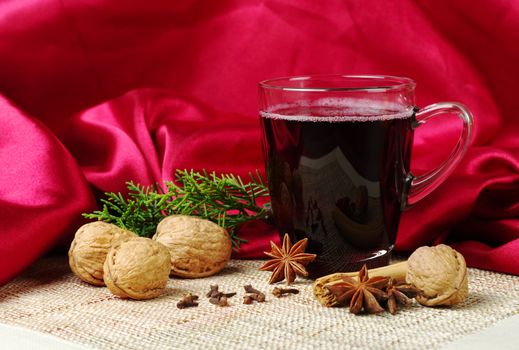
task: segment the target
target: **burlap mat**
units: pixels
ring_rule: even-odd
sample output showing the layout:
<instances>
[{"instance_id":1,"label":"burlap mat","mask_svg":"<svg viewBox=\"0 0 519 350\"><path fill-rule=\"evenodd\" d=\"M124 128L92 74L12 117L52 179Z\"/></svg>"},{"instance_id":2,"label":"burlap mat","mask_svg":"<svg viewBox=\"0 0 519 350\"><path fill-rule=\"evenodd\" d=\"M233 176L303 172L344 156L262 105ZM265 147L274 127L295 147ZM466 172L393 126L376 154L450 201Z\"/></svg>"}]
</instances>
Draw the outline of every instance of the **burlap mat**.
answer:
<instances>
[{"instance_id":1,"label":"burlap mat","mask_svg":"<svg viewBox=\"0 0 519 350\"><path fill-rule=\"evenodd\" d=\"M44 258L23 275L0 289L0 323L22 326L93 348L106 349L171 349L194 348L217 349L335 349L339 348L406 349L436 348L519 313L519 277L473 269L469 271L469 299L462 305L452 309L423 307L416 304L402 310L395 316L389 314L354 316L343 308L324 308L312 297L312 281L298 279L295 285L302 293L278 299L269 294L264 304L242 305L243 284L251 284L258 289L270 293L273 287L267 284L269 273L257 271L260 261L232 261L225 270L216 276L194 280L171 279L165 296L149 301L122 300L112 295L106 288L87 285L70 273L65 258ZM223 292L236 291L238 295L230 299L231 306L223 308L210 304L204 296L211 284L218 284ZM180 310L176 308L177 301L188 292L200 295L201 301L199 307Z\"/></svg>"}]
</instances>

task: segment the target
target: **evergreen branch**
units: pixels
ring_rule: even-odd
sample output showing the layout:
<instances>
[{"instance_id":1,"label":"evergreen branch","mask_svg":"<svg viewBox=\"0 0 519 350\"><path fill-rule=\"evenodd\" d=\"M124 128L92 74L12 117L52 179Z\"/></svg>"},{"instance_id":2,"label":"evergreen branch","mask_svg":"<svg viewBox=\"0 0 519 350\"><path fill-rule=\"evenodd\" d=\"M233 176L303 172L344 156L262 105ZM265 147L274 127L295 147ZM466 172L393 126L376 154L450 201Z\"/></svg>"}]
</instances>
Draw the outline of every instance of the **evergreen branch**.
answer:
<instances>
[{"instance_id":1,"label":"evergreen branch","mask_svg":"<svg viewBox=\"0 0 519 350\"><path fill-rule=\"evenodd\" d=\"M227 229L231 237L233 249L239 250L240 244L246 241L237 236L236 230L244 223L264 217L268 210L268 205L259 206L256 202L258 198L268 196L269 192L258 171L255 175L249 172L250 182L245 184L239 176L231 174L222 174L218 177L215 172L209 173L204 170L200 172L180 169L176 171L175 181L164 181L165 190L159 184L148 186L142 186L131 181L126 183L128 191L126 198L120 193L106 192L106 199L101 199L102 209L82 215L89 219L95 219L115 224L121 227L132 231L141 236L149 237L153 235L159 222L166 216L177 214L196 216L210 220Z\"/></svg>"}]
</instances>

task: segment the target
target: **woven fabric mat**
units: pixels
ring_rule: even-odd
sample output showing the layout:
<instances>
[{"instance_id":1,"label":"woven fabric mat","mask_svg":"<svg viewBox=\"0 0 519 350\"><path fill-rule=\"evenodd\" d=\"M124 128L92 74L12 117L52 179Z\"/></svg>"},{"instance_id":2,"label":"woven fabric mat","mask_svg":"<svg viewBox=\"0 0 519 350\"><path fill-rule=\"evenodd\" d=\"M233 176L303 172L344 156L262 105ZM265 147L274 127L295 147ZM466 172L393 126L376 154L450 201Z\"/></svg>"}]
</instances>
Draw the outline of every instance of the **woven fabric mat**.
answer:
<instances>
[{"instance_id":1,"label":"woven fabric mat","mask_svg":"<svg viewBox=\"0 0 519 350\"><path fill-rule=\"evenodd\" d=\"M17 279L0 288L0 323L22 326L96 349L174 349L193 348L218 349L252 348L257 349L334 349L340 348L403 349L437 348L495 323L500 320L519 313L519 277L469 268L469 299L456 308L428 308L415 304L400 311L394 316L388 313L357 316L351 314L345 308L324 308L312 297L312 280L297 279L294 285L302 293L277 299L268 293L265 304L242 305L243 285L251 284L258 289L269 293L274 288L267 283L270 273L258 271L261 261L233 260L220 274L208 278L191 280L171 279L164 295L156 299L145 301L122 300L114 296L104 287L94 287L82 282L71 273L64 257L43 258ZM210 304L204 296L211 284L218 284L223 292L239 292L236 296L230 299L231 307L220 307ZM189 291L200 296L200 304L197 308L177 309L176 302Z\"/></svg>"}]
</instances>

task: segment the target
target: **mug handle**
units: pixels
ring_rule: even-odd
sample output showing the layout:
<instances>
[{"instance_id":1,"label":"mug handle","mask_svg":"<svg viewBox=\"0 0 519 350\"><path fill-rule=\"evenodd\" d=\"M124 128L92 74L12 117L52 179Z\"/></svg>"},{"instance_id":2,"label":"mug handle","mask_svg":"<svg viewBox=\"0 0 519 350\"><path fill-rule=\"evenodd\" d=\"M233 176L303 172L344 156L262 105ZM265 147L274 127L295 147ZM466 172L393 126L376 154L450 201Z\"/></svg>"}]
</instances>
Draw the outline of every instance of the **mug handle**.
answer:
<instances>
[{"instance_id":1,"label":"mug handle","mask_svg":"<svg viewBox=\"0 0 519 350\"><path fill-rule=\"evenodd\" d=\"M462 104L453 102L443 102L430 105L415 114L415 119L412 125L413 130L424 124L430 119L441 115L454 114L458 116L463 122L463 127L459 138L449 157L440 165L436 168L422 175L414 176L410 171L407 175L404 185L401 204L402 210L406 209L413 205L428 195L438 187L452 172L459 163L467 150L469 143L473 120L472 116L468 109Z\"/></svg>"}]
</instances>

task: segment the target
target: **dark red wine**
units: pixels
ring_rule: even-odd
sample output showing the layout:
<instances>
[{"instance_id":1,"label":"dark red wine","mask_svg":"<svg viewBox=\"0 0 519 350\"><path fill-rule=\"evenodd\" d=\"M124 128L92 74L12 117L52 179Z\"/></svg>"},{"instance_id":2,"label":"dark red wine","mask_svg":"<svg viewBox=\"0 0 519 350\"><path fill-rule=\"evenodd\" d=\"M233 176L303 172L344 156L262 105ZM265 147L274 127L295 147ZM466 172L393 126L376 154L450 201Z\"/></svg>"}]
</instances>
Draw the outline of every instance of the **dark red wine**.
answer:
<instances>
[{"instance_id":1,"label":"dark red wine","mask_svg":"<svg viewBox=\"0 0 519 350\"><path fill-rule=\"evenodd\" d=\"M269 113L262 112L260 117L263 133L263 146L274 221L281 233L288 232L294 240L309 238L308 251L317 254L317 258L308 268L312 278L336 272L358 270L365 263L371 268L388 264L398 228L403 187L409 168L413 132L411 127L412 113L398 113L388 110L375 114L371 111L353 111L338 107L322 106L290 106L278 109Z\"/></svg>"}]
</instances>

